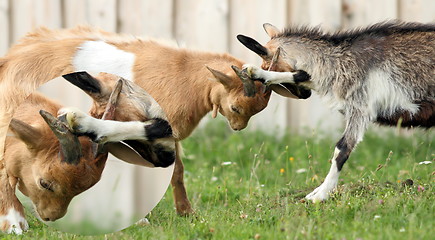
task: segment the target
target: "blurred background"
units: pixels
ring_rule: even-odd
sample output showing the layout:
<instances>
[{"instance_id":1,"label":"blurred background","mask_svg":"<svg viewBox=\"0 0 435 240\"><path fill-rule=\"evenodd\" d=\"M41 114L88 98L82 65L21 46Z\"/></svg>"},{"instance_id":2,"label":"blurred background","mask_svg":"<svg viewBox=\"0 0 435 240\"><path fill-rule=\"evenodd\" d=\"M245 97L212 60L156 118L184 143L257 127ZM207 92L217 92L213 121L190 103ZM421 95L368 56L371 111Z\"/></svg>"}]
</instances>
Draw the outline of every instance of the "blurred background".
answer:
<instances>
[{"instance_id":1,"label":"blurred background","mask_svg":"<svg viewBox=\"0 0 435 240\"><path fill-rule=\"evenodd\" d=\"M407 21L430 22L435 21L435 0L429 0L261 0L78 0L0 0L0 55L6 54L8 48L25 34L38 26L46 26L52 28L67 28L82 24L97 26L108 31L176 41L180 47L216 52L228 52L246 62L259 64L261 59L238 42L235 36L241 34L250 36L265 44L268 39L261 25L267 22L280 28L302 24L314 26L320 25L326 31L333 31L358 27L390 19L399 19ZM330 111L325 104L315 95L307 100L293 100L273 95L268 107L251 120L247 130L262 130L275 133L285 130L294 133L302 133L307 130L338 134L343 125L341 115ZM141 207L142 203L137 193L142 187L140 179L144 175L143 168L122 164L114 160L116 166L105 170L105 175L111 175L123 168L127 168L125 191L123 195L127 200L114 201L118 209L128 208L130 212L137 212ZM66 104L87 108L89 103L88 99L69 89L61 81L52 85L42 86L42 91L64 99ZM90 209L106 200L95 199L85 204Z\"/></svg>"}]
</instances>

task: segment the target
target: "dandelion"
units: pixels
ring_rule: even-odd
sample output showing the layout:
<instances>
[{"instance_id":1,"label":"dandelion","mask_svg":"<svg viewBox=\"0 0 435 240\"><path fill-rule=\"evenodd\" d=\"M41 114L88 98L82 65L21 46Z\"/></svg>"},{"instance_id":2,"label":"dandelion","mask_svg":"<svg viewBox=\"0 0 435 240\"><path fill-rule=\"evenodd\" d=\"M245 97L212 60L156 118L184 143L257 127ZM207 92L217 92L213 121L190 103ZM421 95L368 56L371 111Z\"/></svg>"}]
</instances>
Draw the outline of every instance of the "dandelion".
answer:
<instances>
[{"instance_id":1,"label":"dandelion","mask_svg":"<svg viewBox=\"0 0 435 240\"><path fill-rule=\"evenodd\" d=\"M295 157L289 157L289 161L292 163L293 163L295 159L293 158Z\"/></svg>"},{"instance_id":2,"label":"dandelion","mask_svg":"<svg viewBox=\"0 0 435 240\"><path fill-rule=\"evenodd\" d=\"M285 169L283 168L282 169L281 167L280 172L282 175L285 171Z\"/></svg>"}]
</instances>

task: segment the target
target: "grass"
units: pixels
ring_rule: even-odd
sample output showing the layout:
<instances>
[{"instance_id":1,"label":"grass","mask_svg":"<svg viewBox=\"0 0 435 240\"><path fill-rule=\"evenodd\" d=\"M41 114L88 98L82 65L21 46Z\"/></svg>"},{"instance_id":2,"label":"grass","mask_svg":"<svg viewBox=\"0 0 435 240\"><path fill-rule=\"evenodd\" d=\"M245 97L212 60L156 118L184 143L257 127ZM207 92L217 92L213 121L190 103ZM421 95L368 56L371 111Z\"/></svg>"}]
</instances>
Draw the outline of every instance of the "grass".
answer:
<instances>
[{"instance_id":1,"label":"grass","mask_svg":"<svg viewBox=\"0 0 435 240\"><path fill-rule=\"evenodd\" d=\"M186 170L185 181L190 199L196 211L195 215L188 217L176 216L170 188L159 204L148 216L151 225L140 226L136 225L117 233L91 237L86 237L55 231L29 216L30 230L22 237L0 235L4 239L23 238L72 239L349 239L433 239L434 229L435 198L433 191L435 180L434 164L418 165L423 161L433 161L435 157L434 136L433 132L417 131L409 137L396 136L394 129L381 135L370 131L344 166L338 191L328 201L315 204L302 201L303 197L321 183L329 169L328 159L331 157L336 139L316 133L312 133L301 136L288 135L277 137L260 132L246 132L234 133L229 130L225 123L215 121L204 128L197 130L193 136L185 141L183 145L186 153L184 160Z\"/></svg>"}]
</instances>

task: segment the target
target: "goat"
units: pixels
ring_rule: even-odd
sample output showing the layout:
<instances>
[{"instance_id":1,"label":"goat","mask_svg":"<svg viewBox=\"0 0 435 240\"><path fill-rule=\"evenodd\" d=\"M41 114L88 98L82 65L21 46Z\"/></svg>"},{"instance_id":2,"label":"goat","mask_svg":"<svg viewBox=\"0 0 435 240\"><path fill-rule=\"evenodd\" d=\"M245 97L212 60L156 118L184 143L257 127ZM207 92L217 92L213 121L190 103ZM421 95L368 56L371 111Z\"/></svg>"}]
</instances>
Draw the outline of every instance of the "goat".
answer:
<instances>
[{"instance_id":1,"label":"goat","mask_svg":"<svg viewBox=\"0 0 435 240\"><path fill-rule=\"evenodd\" d=\"M39 94L35 93L30 95L15 114L10 124L11 136L6 137L4 158L8 181L14 191L16 185L20 191L31 199L40 218L45 221L53 221L65 215L68 205L73 197L89 188L99 181L107 158L107 153L94 154L93 145L87 138L79 138L75 135L59 120L53 116L57 113L61 106L55 102ZM19 234L28 228L24 215L23 208L19 202L15 202L13 207L7 208L8 216L2 220L2 230ZM40 112L41 116L37 114L41 109L46 110Z\"/></svg>"},{"instance_id":2,"label":"goat","mask_svg":"<svg viewBox=\"0 0 435 240\"><path fill-rule=\"evenodd\" d=\"M175 162L175 143L172 137L172 131L159 105L141 88L122 79L117 81L116 85L105 103L102 119L96 119L75 108L65 108L53 101L37 93L31 94L14 115L9 128L12 132L11 137L6 137L5 164L9 182L14 190L16 185L20 191L31 199L40 218L46 221L54 221L64 216L71 199L75 196L91 187L99 181L108 156L107 151L114 148L118 154L124 154L131 149L139 153L142 158L142 163L136 163L141 165L168 166ZM116 115L118 119L120 114L116 112L116 105L134 102L130 99L141 99L143 104L136 107L152 120L135 121L126 114L122 117L125 122L113 121ZM19 220L15 223L13 217L9 216L5 219L8 223L2 227L2 231L21 233L29 227L25 221L21 204L17 203L15 207L7 210ZM88 128L86 132L81 132L74 128L67 128L72 125L72 118L69 112L73 110L93 128ZM117 79L117 77L109 74L101 73L98 77ZM96 144L92 143L86 138L78 138L77 135L88 135ZM70 77L74 75L87 73L73 73L63 77ZM58 119L52 116L56 113L60 115ZM39 110L42 117L35 116ZM124 144L118 142L126 140ZM147 159L150 163L143 163Z\"/></svg>"},{"instance_id":3,"label":"goat","mask_svg":"<svg viewBox=\"0 0 435 240\"><path fill-rule=\"evenodd\" d=\"M199 122L208 112L212 111L212 117L216 117L219 112L226 117L232 129L241 130L246 127L250 117L264 109L267 105L271 91L259 91L264 87L258 83L248 88L258 90L254 96L244 90L248 86L243 84L236 72L231 69L231 64L240 69L244 63L230 55L186 50L163 45L154 41L124 36L87 27L78 27L73 29L61 30L53 30L42 28L28 34L9 50L6 56L0 59L0 112L0 149L4 148L1 141L5 138L7 127L14 111L23 99L43 83L58 76L76 71L107 72L131 80L151 94L163 109L171 126L176 143L176 162L173 176L171 181L177 213L185 215L193 212L185 190L183 175L184 168L180 156L180 141L188 137ZM0 189L0 197L11 189L2 179ZM101 114L101 110L95 108L93 117ZM4 169L0 169L0 180L6 175ZM106 82L98 82L100 87L105 87ZM95 107L102 104L96 99ZM127 106L125 112L129 112L131 106ZM100 93L90 91L92 96ZM0 150L0 161L4 158Z\"/></svg>"},{"instance_id":4,"label":"goat","mask_svg":"<svg viewBox=\"0 0 435 240\"><path fill-rule=\"evenodd\" d=\"M317 28L289 28L281 31L269 24L263 25L271 39L264 47L253 39L242 35L237 36L243 44L263 58L262 68L251 65L245 65L242 71L251 79L259 79L267 85L272 85L284 83L314 90L322 97L327 99L333 108L342 113L346 121L343 135L336 145L330 170L323 183L306 197L314 202L325 200L336 187L341 170L355 146L361 141L370 122L393 126L432 128L435 123L435 24L408 23L393 21L376 24L366 28L328 34L323 33ZM272 71L265 71L271 64L271 59L278 48L283 53Z\"/></svg>"}]
</instances>

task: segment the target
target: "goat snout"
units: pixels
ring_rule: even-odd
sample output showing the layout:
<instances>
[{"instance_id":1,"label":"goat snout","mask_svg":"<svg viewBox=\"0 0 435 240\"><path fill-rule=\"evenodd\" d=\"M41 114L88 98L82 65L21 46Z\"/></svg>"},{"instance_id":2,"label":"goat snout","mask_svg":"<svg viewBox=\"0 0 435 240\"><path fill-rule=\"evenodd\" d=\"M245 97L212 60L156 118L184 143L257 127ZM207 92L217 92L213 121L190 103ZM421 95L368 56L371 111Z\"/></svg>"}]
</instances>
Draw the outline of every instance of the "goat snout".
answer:
<instances>
[{"instance_id":1,"label":"goat snout","mask_svg":"<svg viewBox=\"0 0 435 240\"><path fill-rule=\"evenodd\" d=\"M246 123L230 123L231 128L235 131L239 131L244 129L247 125Z\"/></svg>"},{"instance_id":2,"label":"goat snout","mask_svg":"<svg viewBox=\"0 0 435 240\"><path fill-rule=\"evenodd\" d=\"M39 210L37 211L40 218L44 221L56 221L56 220L61 218L66 214L66 210Z\"/></svg>"}]
</instances>

